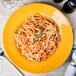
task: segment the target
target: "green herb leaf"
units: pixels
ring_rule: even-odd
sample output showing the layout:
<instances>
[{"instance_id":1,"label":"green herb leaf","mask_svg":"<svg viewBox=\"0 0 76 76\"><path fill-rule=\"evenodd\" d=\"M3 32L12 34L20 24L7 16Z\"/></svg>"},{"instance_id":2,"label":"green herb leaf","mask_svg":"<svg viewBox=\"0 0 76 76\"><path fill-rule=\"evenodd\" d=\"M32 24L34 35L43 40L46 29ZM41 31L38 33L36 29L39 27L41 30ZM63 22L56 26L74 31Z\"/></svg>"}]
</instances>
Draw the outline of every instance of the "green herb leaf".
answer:
<instances>
[{"instance_id":1,"label":"green herb leaf","mask_svg":"<svg viewBox=\"0 0 76 76\"><path fill-rule=\"evenodd\" d=\"M39 38L42 33L42 28L39 33L39 35L37 35L35 39L33 41L34 44Z\"/></svg>"}]
</instances>

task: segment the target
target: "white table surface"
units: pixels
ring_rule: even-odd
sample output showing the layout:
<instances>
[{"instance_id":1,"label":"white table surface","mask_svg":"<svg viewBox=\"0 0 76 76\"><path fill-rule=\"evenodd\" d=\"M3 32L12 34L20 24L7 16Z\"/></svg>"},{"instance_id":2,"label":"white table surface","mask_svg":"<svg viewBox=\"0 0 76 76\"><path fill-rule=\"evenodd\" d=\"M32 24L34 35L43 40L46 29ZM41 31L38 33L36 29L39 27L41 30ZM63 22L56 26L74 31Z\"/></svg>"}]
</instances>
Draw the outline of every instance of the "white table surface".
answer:
<instances>
[{"instance_id":1,"label":"white table surface","mask_svg":"<svg viewBox=\"0 0 76 76\"><path fill-rule=\"evenodd\" d=\"M14 8L10 9L6 9L2 4L1 0L0 1L0 48L4 49L3 46L2 40L3 30L6 23L8 19L12 14L14 12L20 7L16 6ZM63 5L66 0L65 0L61 3L57 4L52 1L54 0L23 0L26 1L24 2L28 4L36 2L51 3L49 4L61 10L66 16L70 22L73 29L76 29L76 10L74 13L68 14L64 13L62 10ZM24 75L25 76L64 76L64 74L69 63L70 56L67 60L62 66L55 70L51 72L44 74L32 74L25 72L21 71ZM6 57L7 57L7 56L6 55Z\"/></svg>"}]
</instances>

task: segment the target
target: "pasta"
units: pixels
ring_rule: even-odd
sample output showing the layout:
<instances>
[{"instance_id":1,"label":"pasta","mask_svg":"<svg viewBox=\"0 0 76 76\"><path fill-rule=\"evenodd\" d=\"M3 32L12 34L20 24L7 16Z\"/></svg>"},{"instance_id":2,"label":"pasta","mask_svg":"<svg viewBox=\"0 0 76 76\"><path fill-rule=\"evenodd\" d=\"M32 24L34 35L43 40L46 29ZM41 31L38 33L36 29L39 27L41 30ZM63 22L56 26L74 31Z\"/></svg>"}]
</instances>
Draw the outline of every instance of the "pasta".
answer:
<instances>
[{"instance_id":1,"label":"pasta","mask_svg":"<svg viewBox=\"0 0 76 76\"><path fill-rule=\"evenodd\" d=\"M37 13L35 13L32 17L26 18L25 17L25 22L18 28L14 34L14 35L16 42L17 46L20 50L22 55L26 57L26 58L31 60L35 62L43 62L50 56L51 56L58 47L60 43L60 35L58 30L58 26L57 25L55 21L54 23L54 20L48 17L45 17Z\"/></svg>"}]
</instances>

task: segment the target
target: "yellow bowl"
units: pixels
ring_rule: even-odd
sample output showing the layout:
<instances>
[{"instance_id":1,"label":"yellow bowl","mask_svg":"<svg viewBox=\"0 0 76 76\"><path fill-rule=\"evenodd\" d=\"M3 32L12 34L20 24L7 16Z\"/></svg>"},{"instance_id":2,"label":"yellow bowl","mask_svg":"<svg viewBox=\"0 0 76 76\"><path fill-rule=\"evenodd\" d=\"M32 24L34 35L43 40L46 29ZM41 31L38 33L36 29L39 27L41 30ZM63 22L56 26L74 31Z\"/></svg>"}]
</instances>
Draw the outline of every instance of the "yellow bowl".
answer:
<instances>
[{"instance_id":1,"label":"yellow bowl","mask_svg":"<svg viewBox=\"0 0 76 76\"><path fill-rule=\"evenodd\" d=\"M65 16L57 9L49 5L40 3L33 3L35 4L31 4L24 6L16 11L9 19L4 29L3 36L3 42L6 53L10 60L18 67L23 70L27 72L39 74L42 73L46 73L54 70L63 64L68 57L71 51L73 42L73 34L71 26L69 22ZM54 19L54 21L58 24L61 35L61 43L57 50L55 51L53 55L48 58L45 62L41 63L37 63L24 58L20 53L16 46L15 40L13 34L20 25L25 21L25 17L28 17L33 15L34 14L36 13L39 13L45 16L48 16Z\"/></svg>"}]
</instances>

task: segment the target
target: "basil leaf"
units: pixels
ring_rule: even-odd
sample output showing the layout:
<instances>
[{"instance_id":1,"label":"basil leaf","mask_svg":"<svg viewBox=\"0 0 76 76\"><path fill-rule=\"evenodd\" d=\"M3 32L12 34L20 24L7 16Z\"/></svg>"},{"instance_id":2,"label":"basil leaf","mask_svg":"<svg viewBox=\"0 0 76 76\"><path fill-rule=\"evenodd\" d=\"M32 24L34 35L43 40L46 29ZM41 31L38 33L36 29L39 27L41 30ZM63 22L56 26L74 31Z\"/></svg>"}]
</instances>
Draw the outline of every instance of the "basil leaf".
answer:
<instances>
[{"instance_id":1,"label":"basil leaf","mask_svg":"<svg viewBox=\"0 0 76 76\"><path fill-rule=\"evenodd\" d=\"M39 33L39 35L37 35L35 39L34 38L33 43L34 43L38 40L42 33L42 28Z\"/></svg>"}]
</instances>

